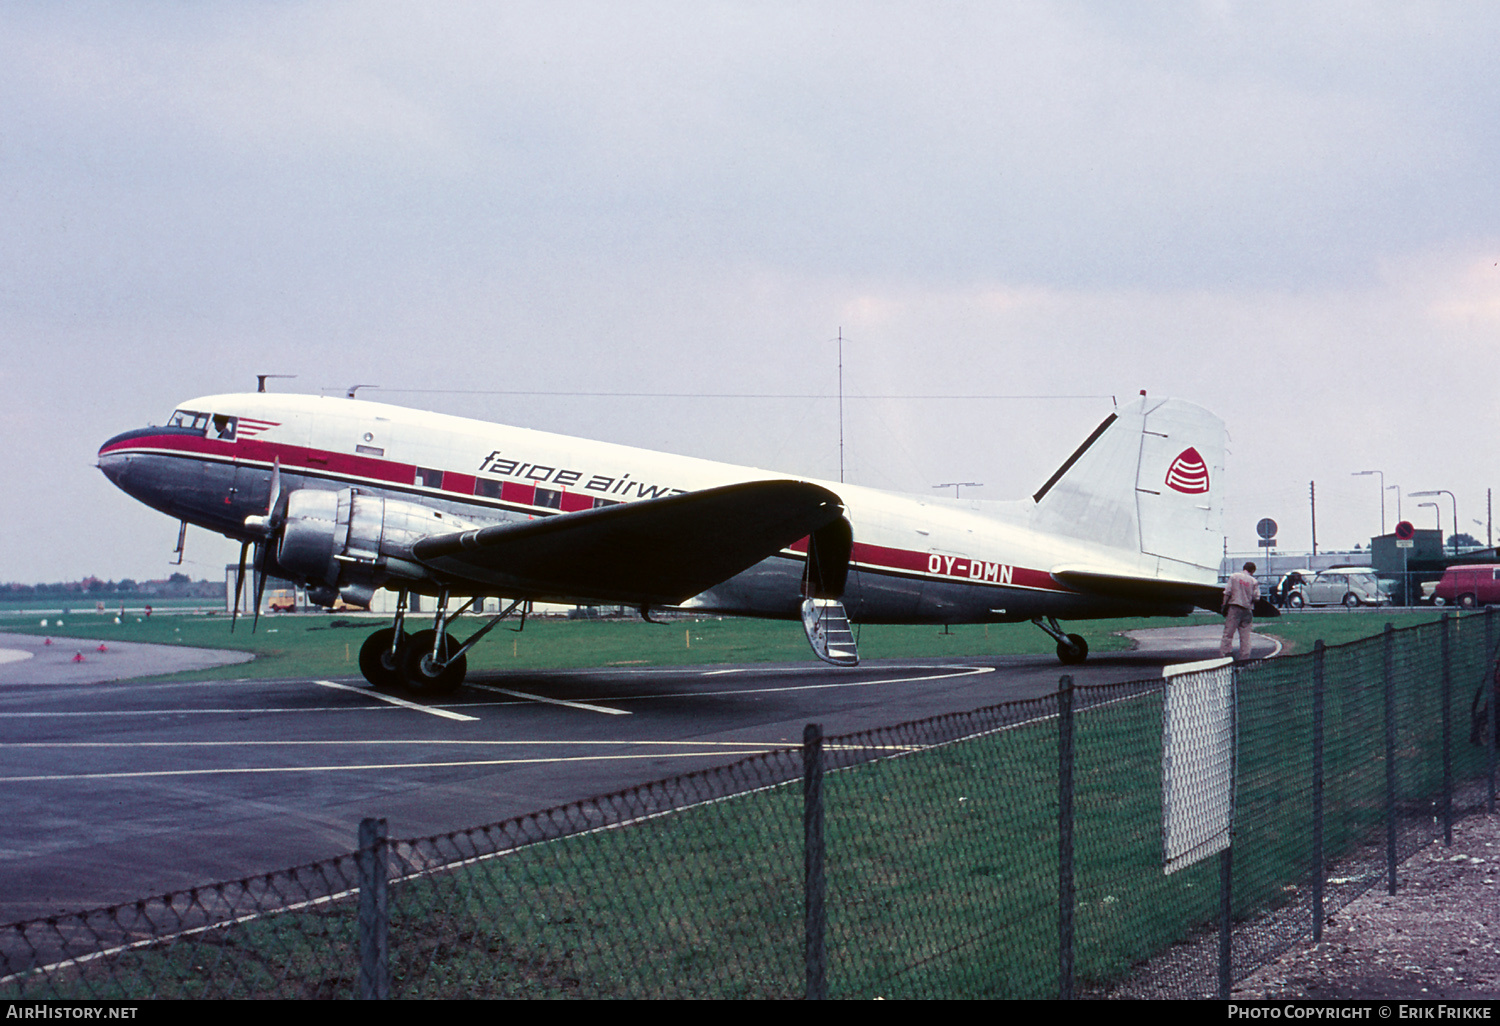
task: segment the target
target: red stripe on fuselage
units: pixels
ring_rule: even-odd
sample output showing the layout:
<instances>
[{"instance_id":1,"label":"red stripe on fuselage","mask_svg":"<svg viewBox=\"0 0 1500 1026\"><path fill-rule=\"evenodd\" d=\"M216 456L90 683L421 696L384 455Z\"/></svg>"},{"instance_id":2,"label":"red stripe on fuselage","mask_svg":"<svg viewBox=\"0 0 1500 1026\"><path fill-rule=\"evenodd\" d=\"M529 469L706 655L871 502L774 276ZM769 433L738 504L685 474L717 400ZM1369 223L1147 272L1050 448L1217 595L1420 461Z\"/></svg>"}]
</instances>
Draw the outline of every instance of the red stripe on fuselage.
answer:
<instances>
[{"instance_id":1,"label":"red stripe on fuselage","mask_svg":"<svg viewBox=\"0 0 1500 1026\"><path fill-rule=\"evenodd\" d=\"M279 459L284 472L312 471L402 486L402 490L412 490L417 466L378 458L245 438L230 441L193 435L167 434L132 437L100 450L100 456L138 451L262 464L268 468ZM1003 566L961 557L855 542L851 552L851 567L869 572L892 573L926 579L1067 593L1074 591L1059 584L1046 571L1006 565L1010 577L1002 581L999 573L989 574L989 568ZM473 493L477 477L457 472L444 472L442 493L480 505ZM535 505L535 486L503 481L500 501L531 507ZM808 546L805 537L787 547L791 551L804 556ZM569 506L574 493L564 493L564 510ZM550 516L558 511L548 508L537 511ZM575 493L590 501L587 493Z\"/></svg>"}]
</instances>

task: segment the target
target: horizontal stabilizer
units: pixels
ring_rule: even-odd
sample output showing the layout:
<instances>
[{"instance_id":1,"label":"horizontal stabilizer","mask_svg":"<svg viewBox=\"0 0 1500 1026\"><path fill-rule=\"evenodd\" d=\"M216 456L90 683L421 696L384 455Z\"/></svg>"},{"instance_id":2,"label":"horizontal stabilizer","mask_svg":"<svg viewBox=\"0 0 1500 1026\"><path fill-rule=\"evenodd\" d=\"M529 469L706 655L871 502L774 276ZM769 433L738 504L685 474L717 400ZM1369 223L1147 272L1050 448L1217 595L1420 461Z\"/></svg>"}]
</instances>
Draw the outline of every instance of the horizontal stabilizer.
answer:
<instances>
[{"instance_id":1,"label":"horizontal stabilizer","mask_svg":"<svg viewBox=\"0 0 1500 1026\"><path fill-rule=\"evenodd\" d=\"M1223 586L1154 578L1144 578L1106 574L1083 570L1057 569L1050 575L1060 583L1075 590L1105 597L1172 604L1190 605L1217 612L1222 610ZM1280 611L1262 598L1253 611L1255 616L1270 618L1279 617Z\"/></svg>"},{"instance_id":2,"label":"horizontal stabilizer","mask_svg":"<svg viewBox=\"0 0 1500 1026\"><path fill-rule=\"evenodd\" d=\"M423 565L484 592L505 596L673 606L745 570L843 515L839 496L814 484L788 480L750 482L439 536L417 542L412 552Z\"/></svg>"}]
</instances>

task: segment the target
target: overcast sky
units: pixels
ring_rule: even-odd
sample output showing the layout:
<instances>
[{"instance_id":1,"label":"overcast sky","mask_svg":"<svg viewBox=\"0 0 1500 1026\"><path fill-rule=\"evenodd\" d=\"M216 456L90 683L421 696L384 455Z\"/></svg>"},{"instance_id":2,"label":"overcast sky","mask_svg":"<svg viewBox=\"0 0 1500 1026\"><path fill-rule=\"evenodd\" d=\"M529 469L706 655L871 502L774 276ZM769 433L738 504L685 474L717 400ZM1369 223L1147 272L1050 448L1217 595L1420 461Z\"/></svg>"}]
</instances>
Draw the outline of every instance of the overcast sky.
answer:
<instances>
[{"instance_id":1,"label":"overcast sky","mask_svg":"<svg viewBox=\"0 0 1500 1026\"><path fill-rule=\"evenodd\" d=\"M982 481L977 498L1028 496L1119 401L1143 389L1204 404L1229 422L1229 548L1253 550L1257 519L1275 517L1284 549L1310 545L1309 481L1317 481L1319 548L1363 545L1380 527L1379 469L1389 485L1454 492L1460 528L1482 539L1500 419L1500 5L1482 2L1178 3L255 3L6 3L0 11L0 422L6 445L0 581L165 576L177 526L114 489L92 464L107 436L163 419L190 396L253 389L255 373L297 374L280 389L315 393L374 383L361 396L833 479L838 475L837 403L827 399L508 396L501 391L834 395L843 332L848 479L927 494L939 481ZM217 578L237 547L193 530L185 570ZM1434 511L1405 498L1402 512L1420 527L1435 526Z\"/></svg>"}]
</instances>

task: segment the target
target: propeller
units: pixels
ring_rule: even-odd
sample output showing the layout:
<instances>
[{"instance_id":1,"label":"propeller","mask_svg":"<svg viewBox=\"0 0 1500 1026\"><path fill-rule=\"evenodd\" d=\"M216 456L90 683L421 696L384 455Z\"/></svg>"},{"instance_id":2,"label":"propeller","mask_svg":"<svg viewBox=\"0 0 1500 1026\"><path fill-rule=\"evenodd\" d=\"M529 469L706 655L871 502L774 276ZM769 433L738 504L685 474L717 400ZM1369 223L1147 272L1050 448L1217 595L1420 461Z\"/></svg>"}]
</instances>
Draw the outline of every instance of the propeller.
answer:
<instances>
[{"instance_id":1,"label":"propeller","mask_svg":"<svg viewBox=\"0 0 1500 1026\"><path fill-rule=\"evenodd\" d=\"M258 538L242 542L235 587L235 603L231 623L232 633L237 618L243 587L249 548L254 544L254 555L250 565L255 576L252 633L257 629L263 595L271 544L284 519L284 514L278 510L281 489L279 457L273 463L270 493L266 513L247 516L244 522L246 530Z\"/></svg>"}]
</instances>

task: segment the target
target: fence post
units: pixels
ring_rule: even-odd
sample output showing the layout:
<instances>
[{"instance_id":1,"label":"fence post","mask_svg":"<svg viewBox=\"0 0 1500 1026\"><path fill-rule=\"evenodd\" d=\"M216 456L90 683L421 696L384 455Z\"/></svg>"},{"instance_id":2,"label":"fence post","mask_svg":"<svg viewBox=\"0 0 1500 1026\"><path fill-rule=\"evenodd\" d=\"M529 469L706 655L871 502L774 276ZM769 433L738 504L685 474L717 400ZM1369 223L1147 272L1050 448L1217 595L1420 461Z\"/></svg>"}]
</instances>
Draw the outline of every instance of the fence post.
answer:
<instances>
[{"instance_id":1,"label":"fence post","mask_svg":"<svg viewBox=\"0 0 1500 1026\"><path fill-rule=\"evenodd\" d=\"M1452 799L1453 787L1452 764L1452 718L1451 709L1452 701L1451 644L1452 622L1448 613L1444 612L1441 616L1441 677L1443 776L1443 805L1444 843L1447 848L1452 846Z\"/></svg>"},{"instance_id":2,"label":"fence post","mask_svg":"<svg viewBox=\"0 0 1500 1026\"><path fill-rule=\"evenodd\" d=\"M1219 854L1220 894L1219 925L1218 998L1223 1001L1229 1001L1232 970L1232 856L1233 844L1222 849Z\"/></svg>"},{"instance_id":3,"label":"fence post","mask_svg":"<svg viewBox=\"0 0 1500 1026\"><path fill-rule=\"evenodd\" d=\"M827 998L826 963L825 869L823 787L823 751L821 725L806 724L803 737L805 948L806 1000L821 1000Z\"/></svg>"},{"instance_id":4,"label":"fence post","mask_svg":"<svg viewBox=\"0 0 1500 1026\"><path fill-rule=\"evenodd\" d=\"M1397 832L1396 815L1397 778L1395 760L1395 744L1396 738L1394 680L1394 653L1395 637L1393 625L1388 622L1384 626L1383 641L1383 678L1385 734L1387 886L1388 894L1395 895L1397 886L1396 836Z\"/></svg>"},{"instance_id":5,"label":"fence post","mask_svg":"<svg viewBox=\"0 0 1500 1026\"><path fill-rule=\"evenodd\" d=\"M1313 730L1312 775L1313 802L1312 843L1313 847L1312 912L1312 936L1315 943L1321 940L1323 927L1323 897L1325 869L1323 843L1324 774L1323 769L1324 723L1324 677L1325 643L1320 639L1315 642L1313 658Z\"/></svg>"},{"instance_id":6,"label":"fence post","mask_svg":"<svg viewBox=\"0 0 1500 1026\"><path fill-rule=\"evenodd\" d=\"M1486 734L1487 794L1486 811L1492 815L1496 812L1495 797L1497 760L1496 737L1500 724L1497 720L1496 700L1500 698L1500 665L1496 665L1500 656L1495 647L1495 608L1486 606L1485 615L1486 660L1483 665L1484 682L1481 686L1489 685L1489 692L1486 696L1484 728Z\"/></svg>"},{"instance_id":7,"label":"fence post","mask_svg":"<svg viewBox=\"0 0 1500 1026\"><path fill-rule=\"evenodd\" d=\"M1059 688L1058 783L1059 811L1058 816L1059 986L1058 999L1069 1000L1074 997L1074 911L1075 897L1073 853L1073 778L1074 756L1073 721L1073 679L1071 675L1062 675Z\"/></svg>"},{"instance_id":8,"label":"fence post","mask_svg":"<svg viewBox=\"0 0 1500 1026\"><path fill-rule=\"evenodd\" d=\"M359 846L356 856L359 885L359 949L360 953L359 998L364 999L390 999L388 916L388 829L386 819L365 818L359 826Z\"/></svg>"}]
</instances>

